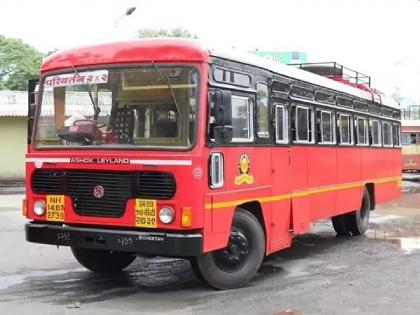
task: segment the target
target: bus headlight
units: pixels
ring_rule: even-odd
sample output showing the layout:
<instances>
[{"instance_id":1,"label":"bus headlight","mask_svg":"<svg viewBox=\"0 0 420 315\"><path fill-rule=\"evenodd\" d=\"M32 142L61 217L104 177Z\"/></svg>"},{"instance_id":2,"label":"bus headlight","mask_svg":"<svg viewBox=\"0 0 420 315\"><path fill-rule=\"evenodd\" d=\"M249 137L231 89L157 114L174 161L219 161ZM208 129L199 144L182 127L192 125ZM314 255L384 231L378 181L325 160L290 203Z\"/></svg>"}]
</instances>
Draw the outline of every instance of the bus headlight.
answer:
<instances>
[{"instance_id":1,"label":"bus headlight","mask_svg":"<svg viewBox=\"0 0 420 315\"><path fill-rule=\"evenodd\" d=\"M36 215L41 216L45 214L46 206L46 205L45 201L41 200L37 200L34 204L34 211Z\"/></svg>"},{"instance_id":2,"label":"bus headlight","mask_svg":"<svg viewBox=\"0 0 420 315\"><path fill-rule=\"evenodd\" d=\"M159 218L162 223L167 224L173 222L175 215L174 210L170 207L166 206L162 208L161 208L159 212Z\"/></svg>"}]
</instances>

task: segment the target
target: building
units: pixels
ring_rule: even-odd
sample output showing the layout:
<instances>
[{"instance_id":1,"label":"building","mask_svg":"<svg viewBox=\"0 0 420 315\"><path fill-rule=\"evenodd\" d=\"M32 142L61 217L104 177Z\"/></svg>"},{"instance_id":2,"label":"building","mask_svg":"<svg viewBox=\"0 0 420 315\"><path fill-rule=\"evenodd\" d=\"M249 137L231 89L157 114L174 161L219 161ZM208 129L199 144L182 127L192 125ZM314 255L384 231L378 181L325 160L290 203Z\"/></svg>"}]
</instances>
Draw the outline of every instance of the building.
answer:
<instances>
[{"instance_id":1,"label":"building","mask_svg":"<svg viewBox=\"0 0 420 315\"><path fill-rule=\"evenodd\" d=\"M25 175L25 155L27 148L27 92L23 91L0 91L0 145L2 154L0 154L0 180L11 179L22 179Z\"/></svg>"},{"instance_id":2,"label":"building","mask_svg":"<svg viewBox=\"0 0 420 315\"><path fill-rule=\"evenodd\" d=\"M250 53L263 57L267 59L271 60L285 64L295 64L304 63L308 62L308 57L306 52L294 51L287 52L285 51L261 51L257 50L255 51L251 51Z\"/></svg>"},{"instance_id":3,"label":"building","mask_svg":"<svg viewBox=\"0 0 420 315\"><path fill-rule=\"evenodd\" d=\"M1 138L0 142L2 154L0 156L0 180L10 180L23 179L25 176L25 156L27 148L27 91L0 91L0 132ZM90 118L93 114L93 110L91 101L87 93L83 92L73 92L67 94L66 99L67 108L66 113L66 118L72 115L83 118ZM52 94L45 93L44 98L44 109L43 113L45 116L40 118L40 124L53 125L48 123L54 117L53 98ZM98 94L102 110L100 116L110 115L111 107L111 94L107 92L103 92Z\"/></svg>"}]
</instances>

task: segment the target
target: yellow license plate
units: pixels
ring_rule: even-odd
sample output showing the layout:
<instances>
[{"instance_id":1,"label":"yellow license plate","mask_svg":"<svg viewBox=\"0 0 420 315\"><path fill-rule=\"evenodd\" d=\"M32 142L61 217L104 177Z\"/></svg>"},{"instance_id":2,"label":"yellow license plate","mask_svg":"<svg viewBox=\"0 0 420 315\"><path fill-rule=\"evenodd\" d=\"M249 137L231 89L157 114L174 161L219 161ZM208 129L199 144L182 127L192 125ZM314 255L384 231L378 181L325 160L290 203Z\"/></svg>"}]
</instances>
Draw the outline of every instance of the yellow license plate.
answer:
<instances>
[{"instance_id":1,"label":"yellow license plate","mask_svg":"<svg viewBox=\"0 0 420 315\"><path fill-rule=\"evenodd\" d=\"M135 206L135 223L136 227L155 228L157 227L157 205L156 200L142 199L136 199Z\"/></svg>"},{"instance_id":2,"label":"yellow license plate","mask_svg":"<svg viewBox=\"0 0 420 315\"><path fill-rule=\"evenodd\" d=\"M47 195L47 221L62 222L65 220L65 206L64 199L65 201L64 195Z\"/></svg>"}]
</instances>

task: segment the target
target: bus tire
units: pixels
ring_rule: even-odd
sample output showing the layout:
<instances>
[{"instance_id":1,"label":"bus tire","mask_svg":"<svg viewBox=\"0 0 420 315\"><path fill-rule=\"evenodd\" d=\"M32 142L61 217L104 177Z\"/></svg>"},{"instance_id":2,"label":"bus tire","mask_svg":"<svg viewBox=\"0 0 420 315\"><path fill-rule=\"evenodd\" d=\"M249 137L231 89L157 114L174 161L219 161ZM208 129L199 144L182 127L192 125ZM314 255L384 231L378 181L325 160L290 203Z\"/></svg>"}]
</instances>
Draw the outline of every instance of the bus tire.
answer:
<instances>
[{"instance_id":1,"label":"bus tire","mask_svg":"<svg viewBox=\"0 0 420 315\"><path fill-rule=\"evenodd\" d=\"M331 218L334 229L337 234L337 236L351 236L350 230L348 226L347 218L347 214L342 214L344 215L339 215Z\"/></svg>"},{"instance_id":2,"label":"bus tire","mask_svg":"<svg viewBox=\"0 0 420 315\"><path fill-rule=\"evenodd\" d=\"M127 253L93 249L90 249L71 247L74 256L79 263L86 268L96 273L116 273L121 271L131 264L135 259L137 257Z\"/></svg>"},{"instance_id":3,"label":"bus tire","mask_svg":"<svg viewBox=\"0 0 420 315\"><path fill-rule=\"evenodd\" d=\"M191 268L198 279L204 282L206 281L201 273L201 272L198 266L197 261L195 257L193 257L189 259L190 264Z\"/></svg>"},{"instance_id":4,"label":"bus tire","mask_svg":"<svg viewBox=\"0 0 420 315\"><path fill-rule=\"evenodd\" d=\"M217 289L229 289L241 287L247 284L257 272L261 265L265 254L265 236L261 225L255 216L242 208L238 208L235 212L231 229L228 246L226 248L207 253L196 257L196 263L201 275L208 284Z\"/></svg>"},{"instance_id":5,"label":"bus tire","mask_svg":"<svg viewBox=\"0 0 420 315\"><path fill-rule=\"evenodd\" d=\"M347 220L349 229L352 235L363 235L366 231L368 227L371 207L371 200L370 195L366 187L363 194L362 204L360 210L356 211L352 213L348 214L348 218Z\"/></svg>"}]
</instances>

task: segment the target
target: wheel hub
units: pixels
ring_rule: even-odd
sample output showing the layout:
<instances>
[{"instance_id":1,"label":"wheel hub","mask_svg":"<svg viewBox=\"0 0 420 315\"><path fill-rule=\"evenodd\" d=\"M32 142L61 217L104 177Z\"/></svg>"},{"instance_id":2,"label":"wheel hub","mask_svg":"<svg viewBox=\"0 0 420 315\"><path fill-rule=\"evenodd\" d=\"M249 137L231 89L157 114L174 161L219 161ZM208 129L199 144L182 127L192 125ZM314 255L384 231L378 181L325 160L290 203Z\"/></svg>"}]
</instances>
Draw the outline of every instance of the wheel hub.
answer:
<instances>
[{"instance_id":1,"label":"wheel hub","mask_svg":"<svg viewBox=\"0 0 420 315\"><path fill-rule=\"evenodd\" d=\"M249 243L247 238L245 234L241 230L237 229L233 229L230 234L228 246L226 248L215 253L215 261L217 265L221 268L225 270L234 270L240 268L245 262L249 254Z\"/></svg>"}]
</instances>

